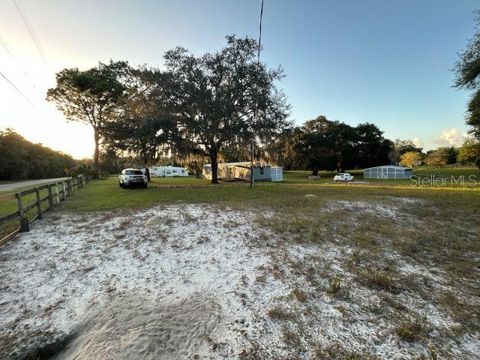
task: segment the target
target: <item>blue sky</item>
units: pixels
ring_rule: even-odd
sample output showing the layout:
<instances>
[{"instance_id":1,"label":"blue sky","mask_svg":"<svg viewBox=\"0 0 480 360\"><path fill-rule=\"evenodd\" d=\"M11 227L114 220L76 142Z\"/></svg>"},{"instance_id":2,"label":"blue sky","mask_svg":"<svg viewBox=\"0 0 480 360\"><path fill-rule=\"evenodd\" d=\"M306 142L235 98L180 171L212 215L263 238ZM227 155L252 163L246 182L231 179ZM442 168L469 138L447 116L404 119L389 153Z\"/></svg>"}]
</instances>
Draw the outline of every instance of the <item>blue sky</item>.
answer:
<instances>
[{"instance_id":1,"label":"blue sky","mask_svg":"<svg viewBox=\"0 0 480 360\"><path fill-rule=\"evenodd\" d=\"M450 70L474 31L473 9L480 8L478 0L348 0L287 1L265 0L263 46L262 59L270 65L283 67L286 77L279 85L285 91L292 106L292 119L299 124L320 114L352 124L368 121L377 124L389 138L415 139L427 148L461 142L462 135L466 130L464 116L468 93L452 88L453 74ZM0 47L0 67L35 104L37 109L33 110L4 81L0 81L0 127L13 127L30 139L73 154L77 157L90 156L93 148L90 130L77 124L67 123L51 104L44 102L45 89L54 85L54 73L65 67L77 66L83 68L95 65L98 61L127 60L134 64L162 65L163 52L179 44L198 54L218 49L224 45L224 36L230 34L258 36L259 0L190 1L184 0L131 1L17 0L27 16L43 48L47 61L45 65L11 1L1 0L0 5L0 34L28 76L22 72L4 50Z\"/></svg>"}]
</instances>

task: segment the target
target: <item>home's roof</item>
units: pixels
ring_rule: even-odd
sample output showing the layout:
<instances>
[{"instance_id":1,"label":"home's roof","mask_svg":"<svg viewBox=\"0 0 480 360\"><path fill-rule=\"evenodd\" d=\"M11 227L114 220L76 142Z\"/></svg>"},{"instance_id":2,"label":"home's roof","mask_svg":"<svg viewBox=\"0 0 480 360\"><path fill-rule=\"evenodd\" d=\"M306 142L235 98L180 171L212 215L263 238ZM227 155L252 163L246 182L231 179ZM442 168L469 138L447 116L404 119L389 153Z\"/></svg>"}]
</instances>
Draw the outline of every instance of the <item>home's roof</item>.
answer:
<instances>
[{"instance_id":1,"label":"home's roof","mask_svg":"<svg viewBox=\"0 0 480 360\"><path fill-rule=\"evenodd\" d=\"M178 166L174 166L166 165L167 166L161 165L153 165L155 166L151 166L151 168L157 168L155 167L162 168L167 168L174 169L172 168L179 169L185 169L185 167Z\"/></svg>"}]
</instances>

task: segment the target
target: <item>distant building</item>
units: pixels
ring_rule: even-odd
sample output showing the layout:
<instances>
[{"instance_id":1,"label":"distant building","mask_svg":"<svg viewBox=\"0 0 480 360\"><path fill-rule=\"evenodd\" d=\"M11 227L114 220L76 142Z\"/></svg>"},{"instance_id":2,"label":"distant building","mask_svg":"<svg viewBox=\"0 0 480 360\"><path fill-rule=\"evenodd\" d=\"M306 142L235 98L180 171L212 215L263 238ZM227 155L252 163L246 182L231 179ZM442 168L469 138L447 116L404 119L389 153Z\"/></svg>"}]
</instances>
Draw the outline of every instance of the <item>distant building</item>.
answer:
<instances>
[{"instance_id":1,"label":"distant building","mask_svg":"<svg viewBox=\"0 0 480 360\"><path fill-rule=\"evenodd\" d=\"M224 180L250 180L251 162L234 162L230 163L218 163L218 178ZM283 181L283 167L272 166L269 164L261 162L255 162L253 168L254 181ZM211 180L212 176L211 164L206 164L203 168L203 177Z\"/></svg>"},{"instance_id":2,"label":"distant building","mask_svg":"<svg viewBox=\"0 0 480 360\"><path fill-rule=\"evenodd\" d=\"M151 176L156 177L181 177L188 176L188 172L186 168L182 167L166 166L153 166L149 168L150 174Z\"/></svg>"},{"instance_id":3,"label":"distant building","mask_svg":"<svg viewBox=\"0 0 480 360\"><path fill-rule=\"evenodd\" d=\"M363 170L364 179L408 179L412 174L412 169L400 166L392 165L383 165L385 166L380 166L368 168Z\"/></svg>"}]
</instances>

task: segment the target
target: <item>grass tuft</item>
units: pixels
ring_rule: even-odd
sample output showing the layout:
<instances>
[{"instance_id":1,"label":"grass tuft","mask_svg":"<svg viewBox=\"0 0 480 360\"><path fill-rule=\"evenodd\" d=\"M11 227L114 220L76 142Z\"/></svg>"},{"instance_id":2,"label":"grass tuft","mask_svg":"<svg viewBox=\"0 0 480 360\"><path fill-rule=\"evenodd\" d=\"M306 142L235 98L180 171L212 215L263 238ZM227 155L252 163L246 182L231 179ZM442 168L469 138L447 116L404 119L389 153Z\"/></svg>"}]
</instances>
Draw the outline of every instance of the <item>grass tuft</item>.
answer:
<instances>
[{"instance_id":1,"label":"grass tuft","mask_svg":"<svg viewBox=\"0 0 480 360\"><path fill-rule=\"evenodd\" d=\"M428 332L426 317L422 316L421 317L417 317L412 321L406 321L401 323L396 329L396 334L403 340L409 342L415 342L424 339Z\"/></svg>"}]
</instances>

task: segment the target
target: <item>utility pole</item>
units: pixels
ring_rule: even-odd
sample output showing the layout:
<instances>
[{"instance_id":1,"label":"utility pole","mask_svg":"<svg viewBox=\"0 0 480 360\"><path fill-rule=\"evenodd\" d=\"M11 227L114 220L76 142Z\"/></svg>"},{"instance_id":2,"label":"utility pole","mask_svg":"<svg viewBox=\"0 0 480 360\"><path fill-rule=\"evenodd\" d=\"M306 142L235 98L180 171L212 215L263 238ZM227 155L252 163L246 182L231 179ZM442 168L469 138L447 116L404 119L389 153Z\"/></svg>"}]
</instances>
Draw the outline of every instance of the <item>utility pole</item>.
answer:
<instances>
[{"instance_id":1,"label":"utility pole","mask_svg":"<svg viewBox=\"0 0 480 360\"><path fill-rule=\"evenodd\" d=\"M251 162L250 181L250 187L253 188L254 182L254 163L255 145L255 140L253 137L251 145Z\"/></svg>"},{"instance_id":2,"label":"utility pole","mask_svg":"<svg viewBox=\"0 0 480 360\"><path fill-rule=\"evenodd\" d=\"M257 64L259 67L260 63L261 44L262 36L262 22L263 18L264 0L261 0L260 14L259 25L259 36L257 56ZM255 144L255 134L253 134L251 148L251 156L250 179L250 188L253 189L254 181L254 166ZM257 96L255 107L254 117L255 121L258 115L258 93Z\"/></svg>"}]
</instances>

